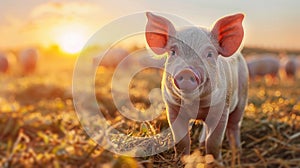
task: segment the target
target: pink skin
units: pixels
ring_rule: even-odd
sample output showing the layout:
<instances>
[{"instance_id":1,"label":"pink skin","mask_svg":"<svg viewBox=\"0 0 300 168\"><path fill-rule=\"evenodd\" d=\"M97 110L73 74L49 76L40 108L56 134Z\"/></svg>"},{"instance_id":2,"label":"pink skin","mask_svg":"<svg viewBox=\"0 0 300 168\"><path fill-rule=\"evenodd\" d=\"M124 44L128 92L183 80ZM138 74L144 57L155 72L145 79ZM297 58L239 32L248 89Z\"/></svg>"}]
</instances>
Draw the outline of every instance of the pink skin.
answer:
<instances>
[{"instance_id":1,"label":"pink skin","mask_svg":"<svg viewBox=\"0 0 300 168\"><path fill-rule=\"evenodd\" d=\"M4 57L4 54L0 54L0 72L5 73L8 71L9 66L8 61L5 55Z\"/></svg>"},{"instance_id":2,"label":"pink skin","mask_svg":"<svg viewBox=\"0 0 300 168\"><path fill-rule=\"evenodd\" d=\"M240 46L244 35L242 26L243 14L238 14L225 17L216 22L211 31L201 28L191 27L180 31L176 31L172 23L165 18L155 15L151 13L147 13L148 22L146 28L146 39L148 44L152 51L159 55L168 52L162 84L162 93L166 106L169 124L176 144L175 148L176 154L182 153L185 154L190 154L190 148L189 123L190 119L199 119L205 122L204 126L205 130L200 138L200 143L206 147L206 154L212 154L216 159L221 160L220 148L225 134L227 135L232 148L240 148L240 127L244 110L247 103L248 87L248 74L246 62L240 53L234 54ZM220 96L225 99L212 100L215 93L224 93Z\"/></svg>"},{"instance_id":3,"label":"pink skin","mask_svg":"<svg viewBox=\"0 0 300 168\"><path fill-rule=\"evenodd\" d=\"M196 73L194 73L192 69L186 69L182 70L174 76L174 83L176 87L184 92L191 92L195 90L199 85L201 81L200 81L199 77L200 78Z\"/></svg>"},{"instance_id":4,"label":"pink skin","mask_svg":"<svg viewBox=\"0 0 300 168\"><path fill-rule=\"evenodd\" d=\"M34 48L30 48L28 49L27 49L21 52L19 56L19 61L21 65L22 71L25 74L33 73L35 71L37 64L38 55L37 50L33 49Z\"/></svg>"},{"instance_id":5,"label":"pink skin","mask_svg":"<svg viewBox=\"0 0 300 168\"><path fill-rule=\"evenodd\" d=\"M256 58L250 61L247 62L249 73L250 78L254 78L253 79L258 76L263 76L270 75L274 78L278 76L280 65L279 59L269 56L263 56L265 57Z\"/></svg>"}]
</instances>

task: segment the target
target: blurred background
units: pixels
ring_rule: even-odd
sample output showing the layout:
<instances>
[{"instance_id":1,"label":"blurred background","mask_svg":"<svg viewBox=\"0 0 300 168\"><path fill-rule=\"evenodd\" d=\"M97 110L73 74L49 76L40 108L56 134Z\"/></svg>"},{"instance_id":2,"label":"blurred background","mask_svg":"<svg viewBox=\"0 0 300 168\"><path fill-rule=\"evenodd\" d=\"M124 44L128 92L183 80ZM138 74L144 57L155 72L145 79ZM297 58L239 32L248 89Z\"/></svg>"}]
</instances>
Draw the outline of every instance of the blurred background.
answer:
<instances>
[{"instance_id":1,"label":"blurred background","mask_svg":"<svg viewBox=\"0 0 300 168\"><path fill-rule=\"evenodd\" d=\"M298 42L300 38L298 31L300 25L299 21L299 12L298 7L300 2L293 0L286 2L279 0L268 0L263 2L257 1L247 1L231 0L225 3L221 0L210 2L191 0L183 2L177 0L173 1L162 1L155 0L150 2L146 1L134 1L126 0L121 2L113 0L108 2L104 1L89 0L85 1L41 1L43 0L28 1L23 4L17 1L1 1L0 33L2 38L0 45L2 49L21 47L26 47L29 45L44 47L56 46L67 52L75 53L75 49L71 50L71 46L79 49L92 34L104 25L119 17L142 11L154 11L174 14L187 19L193 24L207 27L211 26L213 22L222 16L238 12L243 12L246 16L245 23L246 31L246 36L245 45L248 46L273 48L290 49L299 49L300 45Z\"/></svg>"},{"instance_id":2,"label":"blurred background","mask_svg":"<svg viewBox=\"0 0 300 168\"><path fill-rule=\"evenodd\" d=\"M95 78L95 92L100 110L111 124L127 135L144 136L151 136L168 127L164 110L159 112L154 109L147 110L152 102L148 96L153 88L160 88L161 70L153 69L147 69L138 73L131 82L129 87L131 100L136 108L142 113L153 112L162 113L154 121L143 123L131 121L120 114L113 103L110 84L113 73L118 63L130 53L145 49L146 42L144 38L130 39L124 43L115 45L112 51L106 54L101 66L97 66L99 58L108 47L115 43L113 35L127 31L124 29L134 29L137 23L146 23L146 17L134 20L130 25L111 30L111 34L96 43L90 43L86 46L89 39L102 27L121 17L140 12L151 11L158 13L167 13L181 17L196 25L210 28L217 19L230 14L241 12L245 14L245 19L243 23L245 30L242 52L246 58L251 78L250 83L249 100L242 129L242 142L244 150L241 163L233 161L230 156L232 155L226 143L222 152L227 166L240 164L244 167L295 167L299 166L300 133L300 82L299 78L300 58L300 9L300 1L294 0L284 1L280 0L250 1L231 0L227 1L169 0L136 1L128 0L119 1L115 0L108 1L100 0L56 0L51 1L39 0L18 1L14 0L2 0L0 4L0 146L0 167L43 167L47 165L51 167L100 167L117 167L121 165L129 167L151 167L184 166L173 157L174 151L170 150L157 155L143 158L132 158L116 155L105 150L90 139L79 123L73 106L72 95L72 79L74 67L77 59L83 49L91 51L96 56L91 62L91 67L96 67L97 71ZM163 67L164 58L148 58L136 63L144 66L155 65ZM202 126L198 124L192 130L193 150L197 149L197 137ZM123 141L124 148L137 145L137 142ZM189 163L197 165L198 161L191 159ZM162 104L158 103L157 108L161 109Z\"/></svg>"}]
</instances>

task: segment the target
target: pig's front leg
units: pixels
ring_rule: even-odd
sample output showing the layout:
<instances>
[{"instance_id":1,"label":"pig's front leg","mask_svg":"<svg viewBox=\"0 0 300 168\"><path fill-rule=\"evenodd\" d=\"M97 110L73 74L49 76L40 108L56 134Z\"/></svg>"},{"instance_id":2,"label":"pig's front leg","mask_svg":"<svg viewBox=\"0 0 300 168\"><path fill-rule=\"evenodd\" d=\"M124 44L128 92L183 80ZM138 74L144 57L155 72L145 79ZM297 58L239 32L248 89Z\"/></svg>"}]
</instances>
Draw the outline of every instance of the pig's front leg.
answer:
<instances>
[{"instance_id":1,"label":"pig's front leg","mask_svg":"<svg viewBox=\"0 0 300 168\"><path fill-rule=\"evenodd\" d=\"M206 141L205 148L206 146L206 154L212 154L216 160L221 161L222 161L222 158L220 150L222 145L222 143L224 136L228 120L228 108L225 108L221 117L219 121L214 121L215 118L211 118L208 120L212 120L207 122L208 134ZM212 125L216 122L218 123L215 129L214 130Z\"/></svg>"},{"instance_id":2,"label":"pig's front leg","mask_svg":"<svg viewBox=\"0 0 300 168\"><path fill-rule=\"evenodd\" d=\"M179 111L180 108L167 107L167 112L169 125L171 129L173 136L173 138L176 144L175 147L175 153L176 157L180 155L189 155L190 153L190 144L189 125L189 119L186 114L185 116L182 111L179 113L180 109Z\"/></svg>"}]
</instances>

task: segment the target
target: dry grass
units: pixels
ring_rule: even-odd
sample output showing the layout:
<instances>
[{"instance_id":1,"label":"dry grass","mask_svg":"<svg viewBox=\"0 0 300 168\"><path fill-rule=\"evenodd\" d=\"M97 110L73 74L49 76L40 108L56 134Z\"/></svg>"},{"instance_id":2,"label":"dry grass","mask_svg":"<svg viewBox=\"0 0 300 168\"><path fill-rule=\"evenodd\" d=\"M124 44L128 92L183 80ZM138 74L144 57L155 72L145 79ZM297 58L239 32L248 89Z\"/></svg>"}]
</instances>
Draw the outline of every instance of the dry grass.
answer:
<instances>
[{"instance_id":1,"label":"dry grass","mask_svg":"<svg viewBox=\"0 0 300 168\"><path fill-rule=\"evenodd\" d=\"M74 58L52 56L49 60L43 59L37 73L32 75L23 77L12 72L8 75L2 75L0 78L2 85L0 89L0 163L2 167L106 167L162 167L184 167L183 160L188 167L204 166L205 159L198 150L198 138L202 125L196 122L191 132L193 156L183 159L175 158L173 148L156 155L140 158L133 158L117 155L105 150L90 139L81 126L76 116L73 105L71 91L72 70L74 63ZM294 82L282 82L269 86L262 82L250 83L249 101L242 127L242 143L243 151L240 159L236 159L225 140L223 144L223 155L225 167L300 167L300 161L300 87L300 80ZM96 94L101 110L113 126L121 132L128 135L148 137L160 132L169 127L164 112L152 122L134 122L121 116L113 104L108 82L112 71L106 70L96 74ZM148 95L151 89L160 86L160 73L152 70L146 70L135 77L130 87L130 99L141 112L147 114L146 109L151 105ZM159 137L154 141L138 142L128 138L126 139L112 133L110 138L118 145L125 149L130 149L134 146L142 145L147 150L153 148L154 144L158 142L170 143L171 136ZM157 112L154 108L147 112Z\"/></svg>"}]
</instances>

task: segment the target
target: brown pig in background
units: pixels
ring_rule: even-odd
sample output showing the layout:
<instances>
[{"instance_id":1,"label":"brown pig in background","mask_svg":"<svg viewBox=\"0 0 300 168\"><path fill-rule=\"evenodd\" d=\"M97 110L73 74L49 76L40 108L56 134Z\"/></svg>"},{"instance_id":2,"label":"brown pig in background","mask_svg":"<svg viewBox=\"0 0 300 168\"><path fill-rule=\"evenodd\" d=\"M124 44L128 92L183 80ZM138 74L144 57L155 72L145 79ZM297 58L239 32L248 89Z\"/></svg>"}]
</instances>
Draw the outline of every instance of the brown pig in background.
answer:
<instances>
[{"instance_id":1,"label":"brown pig in background","mask_svg":"<svg viewBox=\"0 0 300 168\"><path fill-rule=\"evenodd\" d=\"M297 59L295 57L292 57L288 58L288 59L286 63L285 62L284 68L287 78L296 79L297 75Z\"/></svg>"},{"instance_id":2,"label":"brown pig in background","mask_svg":"<svg viewBox=\"0 0 300 168\"><path fill-rule=\"evenodd\" d=\"M8 59L7 58L5 54L4 53L0 53L0 73L6 73L8 71L9 67Z\"/></svg>"},{"instance_id":3,"label":"brown pig in background","mask_svg":"<svg viewBox=\"0 0 300 168\"><path fill-rule=\"evenodd\" d=\"M39 56L38 51L34 48L30 48L22 50L19 56L19 61L22 69L22 73L24 74L28 74L32 73L36 70L38 58Z\"/></svg>"},{"instance_id":4,"label":"brown pig in background","mask_svg":"<svg viewBox=\"0 0 300 168\"><path fill-rule=\"evenodd\" d=\"M168 52L168 56L165 64L164 75L162 81L162 93L167 110L168 121L176 143L175 150L177 154L190 154L189 119L198 119L204 121L204 129L200 138L200 143L206 146L206 154L212 154L216 159L221 160L221 155L220 150L225 132L232 148L240 148L240 128L245 107L247 103L248 87L248 72L246 63L242 55L237 51L241 44L244 34L242 23L244 16L243 14L236 14L222 18L215 23L212 30L196 27L190 27L177 31L171 22L165 18L148 12L147 14L148 21L146 27L146 39L149 46L153 52L160 55Z\"/></svg>"}]
</instances>

